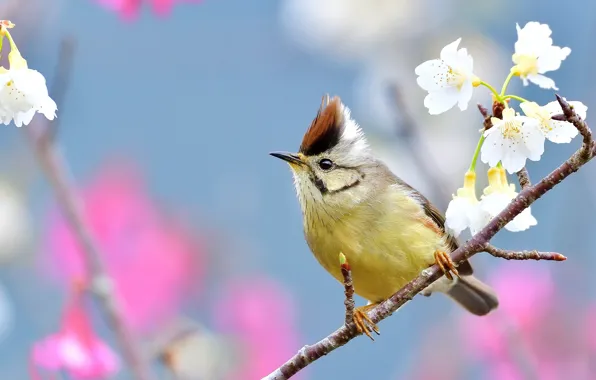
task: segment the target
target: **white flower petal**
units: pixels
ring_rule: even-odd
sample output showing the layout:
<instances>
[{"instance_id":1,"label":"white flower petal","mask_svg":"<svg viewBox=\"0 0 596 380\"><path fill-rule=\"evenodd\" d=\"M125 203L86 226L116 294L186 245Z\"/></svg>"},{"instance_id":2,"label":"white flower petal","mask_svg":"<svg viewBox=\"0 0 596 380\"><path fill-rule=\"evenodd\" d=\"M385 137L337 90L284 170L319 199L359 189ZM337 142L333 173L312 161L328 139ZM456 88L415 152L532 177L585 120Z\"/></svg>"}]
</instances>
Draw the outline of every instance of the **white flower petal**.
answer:
<instances>
[{"instance_id":1,"label":"white flower petal","mask_svg":"<svg viewBox=\"0 0 596 380\"><path fill-rule=\"evenodd\" d=\"M546 24L541 24L537 22L529 22L521 29L517 23L516 26L518 36L518 40L515 44L515 52L519 54L531 55L538 56L545 49L552 45L553 41L550 37L552 33L549 26Z\"/></svg>"},{"instance_id":2,"label":"white flower petal","mask_svg":"<svg viewBox=\"0 0 596 380\"><path fill-rule=\"evenodd\" d=\"M449 66L442 60L437 59L424 62L415 68L415 73L418 75L417 82L421 88L429 92L441 90L445 87L445 80L446 74L440 74L443 73L447 73Z\"/></svg>"},{"instance_id":3,"label":"white flower petal","mask_svg":"<svg viewBox=\"0 0 596 380\"><path fill-rule=\"evenodd\" d=\"M29 111L23 112L19 112L14 115L14 122L17 127L21 127L23 125L28 125L32 120L35 114L35 109L30 109Z\"/></svg>"},{"instance_id":4,"label":"white flower petal","mask_svg":"<svg viewBox=\"0 0 596 380\"><path fill-rule=\"evenodd\" d=\"M454 197L448 206L445 214L446 218L445 225L455 237L459 236L463 230L469 227L470 223L469 214L474 205L467 199L462 197Z\"/></svg>"},{"instance_id":5,"label":"white flower petal","mask_svg":"<svg viewBox=\"0 0 596 380\"><path fill-rule=\"evenodd\" d=\"M543 75L539 74L531 74L527 76L528 80L533 83L544 89L549 89L558 90L558 87L556 87L554 80L551 79Z\"/></svg>"},{"instance_id":6,"label":"white flower petal","mask_svg":"<svg viewBox=\"0 0 596 380\"><path fill-rule=\"evenodd\" d=\"M527 157L531 160L536 161L540 160L541 157L544 152L545 137L538 125L537 121L530 119L532 121L525 121L522 132L524 144L527 148Z\"/></svg>"},{"instance_id":7,"label":"white flower petal","mask_svg":"<svg viewBox=\"0 0 596 380\"><path fill-rule=\"evenodd\" d=\"M501 159L503 155L503 143L499 131L493 126L492 128L485 132L485 140L481 148L481 161L487 164L492 167L496 166Z\"/></svg>"},{"instance_id":8,"label":"white flower petal","mask_svg":"<svg viewBox=\"0 0 596 380\"><path fill-rule=\"evenodd\" d=\"M541 75L547 72L559 69L563 60L565 60L572 50L567 47L554 46L551 36L552 32L548 25L535 22L529 22L522 28L516 25L518 39L515 44L515 52L512 57L524 85L527 86L529 81L534 83L545 89L557 89L553 80Z\"/></svg>"},{"instance_id":9,"label":"white flower petal","mask_svg":"<svg viewBox=\"0 0 596 380\"><path fill-rule=\"evenodd\" d=\"M480 207L480 202L478 205L472 209L469 214L470 224L469 228L472 235L474 235L484 228L491 220L491 216L485 211Z\"/></svg>"},{"instance_id":10,"label":"white flower petal","mask_svg":"<svg viewBox=\"0 0 596 380\"><path fill-rule=\"evenodd\" d=\"M502 158L501 161L503 168L507 170L511 174L515 173L522 169L525 166L527 158L526 152L521 150L525 150L523 144L520 143L520 141L512 141L508 149L506 149Z\"/></svg>"},{"instance_id":11,"label":"white flower petal","mask_svg":"<svg viewBox=\"0 0 596 380\"><path fill-rule=\"evenodd\" d=\"M425 97L424 102L425 107L427 107L430 115L436 115L445 112L453 107L458 101L459 94L455 88L449 88L442 91L435 92L431 92Z\"/></svg>"},{"instance_id":12,"label":"white flower petal","mask_svg":"<svg viewBox=\"0 0 596 380\"><path fill-rule=\"evenodd\" d=\"M428 92L424 102L430 114L434 115L442 113L450 109L457 104L461 110L467 109L468 104L472 96L473 89L472 82L474 75L472 71L473 67L473 60L465 48L458 49L461 38L444 47L441 51L440 55L440 59L429 60L417 66L414 70L417 76L417 82L420 87Z\"/></svg>"},{"instance_id":13,"label":"white flower petal","mask_svg":"<svg viewBox=\"0 0 596 380\"><path fill-rule=\"evenodd\" d=\"M579 101L569 101L571 102L567 102L572 106L573 106L574 110L578 116L584 120L586 119L587 115L587 111L588 107L581 102ZM560 104L559 107L560 109Z\"/></svg>"},{"instance_id":14,"label":"white flower petal","mask_svg":"<svg viewBox=\"0 0 596 380\"><path fill-rule=\"evenodd\" d=\"M451 43L445 46L441 51L440 56L441 60L445 61L449 65L453 66L457 66L458 62L458 53L457 49L462 38L458 38L458 39Z\"/></svg>"},{"instance_id":15,"label":"white flower petal","mask_svg":"<svg viewBox=\"0 0 596 380\"><path fill-rule=\"evenodd\" d=\"M571 52L571 49L567 47L563 48L556 46L550 46L539 56L537 61L539 73L544 73L550 71L558 70L563 62Z\"/></svg>"},{"instance_id":16,"label":"white flower petal","mask_svg":"<svg viewBox=\"0 0 596 380\"><path fill-rule=\"evenodd\" d=\"M49 97L45 79L42 74L37 71L26 68L8 70L0 75L0 108L2 111L0 118L3 123L8 124L13 118L15 123L18 127L29 124L37 111L51 120L54 118L57 110L56 103Z\"/></svg>"},{"instance_id":17,"label":"white flower petal","mask_svg":"<svg viewBox=\"0 0 596 380\"><path fill-rule=\"evenodd\" d=\"M576 127L572 124L568 122L561 121L555 120L550 121L551 130L547 131L545 135L548 140L555 143L570 143L574 137L578 136L578 131Z\"/></svg>"},{"instance_id":18,"label":"white flower petal","mask_svg":"<svg viewBox=\"0 0 596 380\"><path fill-rule=\"evenodd\" d=\"M537 221L531 213L531 208L527 208L518 215L510 222L504 228L511 232L517 232L524 231L528 229L533 226L537 225Z\"/></svg>"},{"instance_id":19,"label":"white flower petal","mask_svg":"<svg viewBox=\"0 0 596 380\"><path fill-rule=\"evenodd\" d=\"M469 103L472 98L473 92L473 85L470 79L461 86L458 102L458 107L459 107L461 111L465 111L467 108Z\"/></svg>"}]
</instances>

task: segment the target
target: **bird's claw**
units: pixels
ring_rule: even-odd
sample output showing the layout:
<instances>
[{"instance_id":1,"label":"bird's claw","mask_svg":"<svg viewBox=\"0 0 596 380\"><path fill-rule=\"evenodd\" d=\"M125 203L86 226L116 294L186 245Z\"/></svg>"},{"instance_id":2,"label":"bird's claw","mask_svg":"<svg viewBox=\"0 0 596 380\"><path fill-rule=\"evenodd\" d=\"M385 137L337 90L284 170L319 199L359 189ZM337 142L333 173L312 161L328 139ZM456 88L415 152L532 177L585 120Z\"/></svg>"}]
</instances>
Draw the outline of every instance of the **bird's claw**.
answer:
<instances>
[{"instance_id":1,"label":"bird's claw","mask_svg":"<svg viewBox=\"0 0 596 380\"><path fill-rule=\"evenodd\" d=\"M380 336L380 331L376 324L368 317L367 311L375 305L369 305L362 307L354 309L354 314L353 321L356 328L359 333L363 333L369 337L370 339L374 341L374 339L371 333L373 332Z\"/></svg>"},{"instance_id":2,"label":"bird's claw","mask_svg":"<svg viewBox=\"0 0 596 380\"><path fill-rule=\"evenodd\" d=\"M440 269L449 280L453 280L453 274L459 278L459 274L454 262L451 258L450 255L445 252L441 251L436 251L434 255L435 259L435 263L438 265Z\"/></svg>"}]
</instances>

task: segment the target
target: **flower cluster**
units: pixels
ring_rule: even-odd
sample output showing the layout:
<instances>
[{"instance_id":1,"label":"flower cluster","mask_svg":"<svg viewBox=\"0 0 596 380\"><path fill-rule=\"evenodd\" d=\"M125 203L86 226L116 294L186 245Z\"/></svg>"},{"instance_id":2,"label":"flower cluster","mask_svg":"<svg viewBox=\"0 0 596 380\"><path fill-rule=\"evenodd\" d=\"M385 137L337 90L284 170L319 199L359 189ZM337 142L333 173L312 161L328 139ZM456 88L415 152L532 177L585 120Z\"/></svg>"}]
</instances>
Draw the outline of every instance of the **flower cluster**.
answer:
<instances>
[{"instance_id":1,"label":"flower cluster","mask_svg":"<svg viewBox=\"0 0 596 380\"><path fill-rule=\"evenodd\" d=\"M558 69L570 53L570 48L555 46L551 37L551 30L548 25L529 21L522 29L517 25L518 39L514 46L513 65L499 92L494 87L477 77L473 71L473 59L464 48L458 49L461 38L443 47L439 58L424 62L415 69L418 85L428 93L423 102L430 114L436 115L447 111L457 105L462 111L467 109L475 87L483 86L489 89L493 95L495 113L481 132L478 145L473 157L471 166L465 177L464 186L457 191L446 212L447 226L456 236L468 228L474 234L484 227L489 221L504 209L517 194L514 185L508 183L506 173L517 173L525 167L527 160L539 161L544 152L546 140L556 143L569 143L579 133L571 123L554 119L553 116L563 114L561 106L555 101L542 106L519 96L506 93L508 85L514 76L519 76L526 87L531 82L545 89L557 89L555 82L543 74ZM475 191L475 168L478 155L482 161L490 166L488 173L489 184L479 201ZM537 223L528 208L505 227L511 231L523 231ZM582 102L573 101L569 104L582 119L586 118L587 108ZM523 115L510 106L510 100L519 101Z\"/></svg>"},{"instance_id":2,"label":"flower cluster","mask_svg":"<svg viewBox=\"0 0 596 380\"><path fill-rule=\"evenodd\" d=\"M0 20L0 53L2 49L2 44L5 36L9 41L11 50L8 55L9 69L0 66L0 121L7 126L13 120L17 127L29 124L36 112L42 113L48 120L53 120L56 115L57 105L49 96L44 76L36 70L29 69L26 61L20 53L8 29L14 27L14 24L6 20Z\"/></svg>"}]
</instances>

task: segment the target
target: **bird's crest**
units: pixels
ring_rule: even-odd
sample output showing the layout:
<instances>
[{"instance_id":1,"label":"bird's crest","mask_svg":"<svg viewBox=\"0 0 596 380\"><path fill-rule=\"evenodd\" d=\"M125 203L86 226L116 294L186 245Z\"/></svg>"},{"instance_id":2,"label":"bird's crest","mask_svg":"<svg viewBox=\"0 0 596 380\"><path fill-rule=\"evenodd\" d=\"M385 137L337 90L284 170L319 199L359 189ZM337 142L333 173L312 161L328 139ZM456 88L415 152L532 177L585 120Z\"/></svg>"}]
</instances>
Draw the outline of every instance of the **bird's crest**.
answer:
<instances>
[{"instance_id":1,"label":"bird's crest","mask_svg":"<svg viewBox=\"0 0 596 380\"><path fill-rule=\"evenodd\" d=\"M330 99L329 95L323 96L320 108L317 114L303 138L300 148L300 152L308 156L318 155L334 147L342 140L351 140L348 142L361 142L365 144L364 137L358 125L350 117L350 111L346 106L342 104L341 99L336 96Z\"/></svg>"}]
</instances>

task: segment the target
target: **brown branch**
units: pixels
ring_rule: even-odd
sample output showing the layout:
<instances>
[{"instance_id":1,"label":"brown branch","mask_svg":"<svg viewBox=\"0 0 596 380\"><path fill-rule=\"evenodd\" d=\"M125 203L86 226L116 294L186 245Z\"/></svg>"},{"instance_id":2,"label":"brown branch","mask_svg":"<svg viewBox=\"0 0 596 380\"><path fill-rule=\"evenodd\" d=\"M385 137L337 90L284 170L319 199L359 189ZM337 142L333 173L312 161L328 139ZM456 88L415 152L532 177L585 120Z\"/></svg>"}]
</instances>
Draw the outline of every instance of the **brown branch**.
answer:
<instances>
[{"instance_id":1,"label":"brown branch","mask_svg":"<svg viewBox=\"0 0 596 380\"><path fill-rule=\"evenodd\" d=\"M585 121L581 119L573 109L573 107L564 99L560 95L556 94L557 101L558 101L562 108L565 119L576 127L583 138L582 153L581 153L583 158L586 159L592 155L596 147L594 141L592 137L592 133L590 129Z\"/></svg>"},{"instance_id":2,"label":"brown branch","mask_svg":"<svg viewBox=\"0 0 596 380\"><path fill-rule=\"evenodd\" d=\"M484 251L488 253L495 257L502 258L508 260L540 260L563 261L567 259L565 256L555 252L541 252L536 250L514 251L501 249L487 243L485 246Z\"/></svg>"},{"instance_id":3,"label":"brown branch","mask_svg":"<svg viewBox=\"0 0 596 380\"><path fill-rule=\"evenodd\" d=\"M353 297L354 295L354 290L350 266L346 259L344 254L340 252L340 266L344 281L345 295L345 325L349 326L353 325L354 317L355 302Z\"/></svg>"},{"instance_id":4,"label":"brown branch","mask_svg":"<svg viewBox=\"0 0 596 380\"><path fill-rule=\"evenodd\" d=\"M489 241L506 225L537 200L592 159L596 152L592 149L585 150L583 146L594 147L590 130L586 123L580 120L566 101L559 99L568 121L583 124L577 129L584 137L584 145L561 165L537 183L524 189L513 199L509 205L494 218L479 232L453 252L451 256L456 265L461 263L477 253L485 250ZM263 378L267 380L287 380L311 363L345 344L359 335L357 331L350 329L346 326L342 326L325 338L311 346L304 346L298 354L293 357L269 375ZM411 281L389 298L370 311L368 315L374 323L378 323L392 314L443 275L436 264L422 271L420 275Z\"/></svg>"},{"instance_id":5,"label":"brown branch","mask_svg":"<svg viewBox=\"0 0 596 380\"><path fill-rule=\"evenodd\" d=\"M23 128L33 148L38 161L55 193L60 208L71 228L76 240L80 246L87 272L90 277L90 286L98 300L119 343L124 359L128 364L137 380L144 380L153 379L140 354L127 327L124 322L113 291L112 282L105 270L101 258L103 257L94 239L90 228L84 216L82 200L75 190L68 165L55 143L54 134L57 129L57 121L51 122L38 116L30 125ZM62 104L66 89L62 87L67 83L70 72L62 69L71 66L74 53L72 42L64 39L61 46L59 67L54 79L52 94L58 94L54 98L57 104Z\"/></svg>"},{"instance_id":6,"label":"brown branch","mask_svg":"<svg viewBox=\"0 0 596 380\"><path fill-rule=\"evenodd\" d=\"M524 189L530 186L531 186L531 181L529 177L529 173L525 167L524 166L521 170L516 173L518 178L519 183L521 188Z\"/></svg>"},{"instance_id":7,"label":"brown branch","mask_svg":"<svg viewBox=\"0 0 596 380\"><path fill-rule=\"evenodd\" d=\"M488 111L489 110L482 105L483 104L478 103L477 106L479 111L483 117L484 118L483 123L483 130L485 131L491 128L492 126L491 116Z\"/></svg>"}]
</instances>

